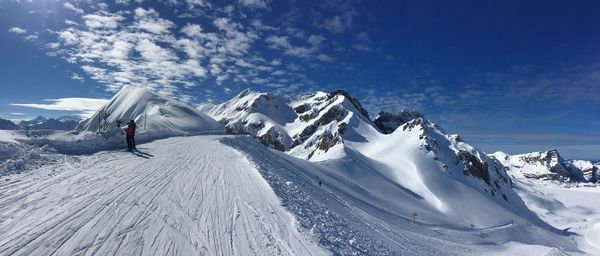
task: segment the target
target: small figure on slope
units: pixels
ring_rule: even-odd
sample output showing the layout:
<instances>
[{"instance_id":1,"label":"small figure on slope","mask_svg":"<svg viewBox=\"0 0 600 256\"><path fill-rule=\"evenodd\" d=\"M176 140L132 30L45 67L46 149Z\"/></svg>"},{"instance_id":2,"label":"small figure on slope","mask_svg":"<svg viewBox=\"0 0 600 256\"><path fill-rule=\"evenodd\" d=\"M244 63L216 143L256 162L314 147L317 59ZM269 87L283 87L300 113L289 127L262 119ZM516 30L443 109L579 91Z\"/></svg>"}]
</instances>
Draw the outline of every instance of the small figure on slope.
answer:
<instances>
[{"instance_id":1,"label":"small figure on slope","mask_svg":"<svg viewBox=\"0 0 600 256\"><path fill-rule=\"evenodd\" d=\"M126 135L126 139L128 148L128 151L134 151L132 150L136 149L134 135L135 137L135 122L132 120L131 120L127 123L127 127L124 130Z\"/></svg>"}]
</instances>

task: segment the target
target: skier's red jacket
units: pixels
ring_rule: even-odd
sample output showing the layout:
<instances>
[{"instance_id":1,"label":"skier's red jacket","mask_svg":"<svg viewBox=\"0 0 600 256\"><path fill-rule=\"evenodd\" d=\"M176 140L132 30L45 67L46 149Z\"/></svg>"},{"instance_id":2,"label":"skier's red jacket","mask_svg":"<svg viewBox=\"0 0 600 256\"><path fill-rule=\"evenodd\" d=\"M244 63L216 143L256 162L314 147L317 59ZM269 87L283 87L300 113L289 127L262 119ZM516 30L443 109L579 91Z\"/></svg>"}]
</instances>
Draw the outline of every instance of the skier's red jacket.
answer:
<instances>
[{"instance_id":1,"label":"skier's red jacket","mask_svg":"<svg viewBox=\"0 0 600 256\"><path fill-rule=\"evenodd\" d=\"M134 135L134 129L132 124L128 124L127 128L125 129L124 130L126 134L127 137L130 137Z\"/></svg>"}]
</instances>

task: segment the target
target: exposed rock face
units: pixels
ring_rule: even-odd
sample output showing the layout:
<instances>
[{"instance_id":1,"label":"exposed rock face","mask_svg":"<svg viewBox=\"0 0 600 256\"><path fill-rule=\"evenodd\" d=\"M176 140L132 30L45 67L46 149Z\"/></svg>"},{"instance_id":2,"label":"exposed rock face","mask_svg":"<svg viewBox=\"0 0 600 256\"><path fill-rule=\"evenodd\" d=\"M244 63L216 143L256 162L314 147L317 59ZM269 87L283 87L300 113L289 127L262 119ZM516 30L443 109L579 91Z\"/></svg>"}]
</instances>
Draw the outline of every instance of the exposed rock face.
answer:
<instances>
[{"instance_id":1,"label":"exposed rock face","mask_svg":"<svg viewBox=\"0 0 600 256\"><path fill-rule=\"evenodd\" d=\"M590 176L589 182L593 183L597 183L598 181L598 167L594 166L592 169L591 174L591 178Z\"/></svg>"},{"instance_id":2,"label":"exposed rock face","mask_svg":"<svg viewBox=\"0 0 600 256\"><path fill-rule=\"evenodd\" d=\"M462 162L465 167L464 172L465 175L471 175L481 179L487 184L491 186L489 170L487 162L482 162L477 159L474 155L467 151L460 151L458 155L457 154L457 159Z\"/></svg>"},{"instance_id":3,"label":"exposed rock face","mask_svg":"<svg viewBox=\"0 0 600 256\"><path fill-rule=\"evenodd\" d=\"M369 120L369 115L366 109L364 109L358 100L350 95L347 91L340 89L339 89L329 93L328 96L330 99L338 95L342 95L343 96L350 101L355 108L365 117Z\"/></svg>"},{"instance_id":4,"label":"exposed rock face","mask_svg":"<svg viewBox=\"0 0 600 256\"><path fill-rule=\"evenodd\" d=\"M375 117L374 122L378 129L385 134L389 134L396 130L399 127L409 121L413 120L417 118L422 118L423 116L422 114L416 111L407 111L403 110L396 114L398 115L382 111Z\"/></svg>"}]
</instances>

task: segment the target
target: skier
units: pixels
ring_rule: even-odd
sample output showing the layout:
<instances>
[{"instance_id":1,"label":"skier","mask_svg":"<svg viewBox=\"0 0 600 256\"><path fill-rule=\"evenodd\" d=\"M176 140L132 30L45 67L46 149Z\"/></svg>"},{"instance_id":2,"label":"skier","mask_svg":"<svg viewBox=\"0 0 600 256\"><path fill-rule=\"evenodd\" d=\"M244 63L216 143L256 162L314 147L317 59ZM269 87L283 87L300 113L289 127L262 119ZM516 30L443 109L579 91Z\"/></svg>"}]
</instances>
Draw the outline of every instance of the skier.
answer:
<instances>
[{"instance_id":1,"label":"skier","mask_svg":"<svg viewBox=\"0 0 600 256\"><path fill-rule=\"evenodd\" d=\"M135 148L134 133L135 135L135 124L132 119L131 121L128 122L127 126L124 130L126 134L126 138L128 149L128 151L133 151Z\"/></svg>"},{"instance_id":2,"label":"skier","mask_svg":"<svg viewBox=\"0 0 600 256\"><path fill-rule=\"evenodd\" d=\"M135 150L137 150L136 145L135 138L135 134L137 126L134 120L129 121L131 122L133 129L133 133L131 137L133 148Z\"/></svg>"}]
</instances>

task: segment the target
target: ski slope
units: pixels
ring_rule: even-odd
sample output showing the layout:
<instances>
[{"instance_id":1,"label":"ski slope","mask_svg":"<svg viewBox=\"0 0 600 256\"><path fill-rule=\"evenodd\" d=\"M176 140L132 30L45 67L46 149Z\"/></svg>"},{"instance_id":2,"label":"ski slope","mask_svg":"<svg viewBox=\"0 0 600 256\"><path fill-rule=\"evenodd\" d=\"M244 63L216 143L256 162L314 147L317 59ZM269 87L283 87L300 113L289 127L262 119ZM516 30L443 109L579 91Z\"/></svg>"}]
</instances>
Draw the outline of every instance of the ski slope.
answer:
<instances>
[{"instance_id":1,"label":"ski slope","mask_svg":"<svg viewBox=\"0 0 600 256\"><path fill-rule=\"evenodd\" d=\"M62 162L18 175L5 176L0 182L0 255L220 255L320 255L327 254L311 237L298 231L294 217L281 206L280 201L270 187L246 158L241 154L223 145L210 136L196 136L165 139L142 145L141 152L135 154L118 151L108 151L86 156L67 158Z\"/></svg>"}]
</instances>

